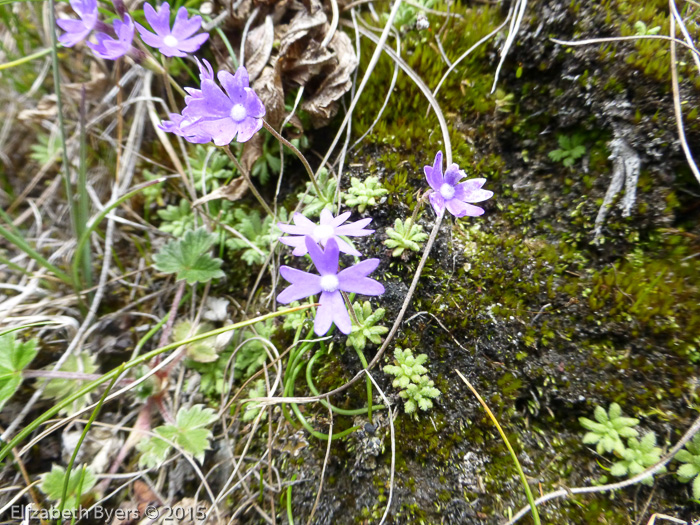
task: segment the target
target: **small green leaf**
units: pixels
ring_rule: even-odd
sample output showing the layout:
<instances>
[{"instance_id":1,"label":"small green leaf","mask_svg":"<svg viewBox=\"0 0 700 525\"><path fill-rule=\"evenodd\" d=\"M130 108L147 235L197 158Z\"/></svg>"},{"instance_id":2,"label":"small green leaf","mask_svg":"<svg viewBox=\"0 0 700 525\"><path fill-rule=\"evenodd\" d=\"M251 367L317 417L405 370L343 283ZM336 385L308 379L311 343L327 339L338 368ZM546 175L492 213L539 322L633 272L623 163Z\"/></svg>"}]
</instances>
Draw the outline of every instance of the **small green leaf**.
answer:
<instances>
[{"instance_id":1,"label":"small green leaf","mask_svg":"<svg viewBox=\"0 0 700 525\"><path fill-rule=\"evenodd\" d=\"M201 407L203 405L195 405L189 409L181 408L178 412L175 423L157 427L154 432L165 439L176 443L200 462L204 459L204 452L209 448L209 441L212 436L211 430L204 428L218 419L213 409ZM142 453L139 464L151 466L155 466L166 458L170 450L170 446L167 442L156 437L152 437L147 440L142 441L136 446Z\"/></svg>"},{"instance_id":2,"label":"small green leaf","mask_svg":"<svg viewBox=\"0 0 700 525\"><path fill-rule=\"evenodd\" d=\"M96 478L89 468L82 466L78 468L73 468L70 474L66 495L64 502L64 509L73 510L79 507L81 496L89 493L96 483ZM42 475L42 482L39 489L51 500L56 502L60 502L63 492L66 475L65 468L53 464L51 472Z\"/></svg>"},{"instance_id":3,"label":"small green leaf","mask_svg":"<svg viewBox=\"0 0 700 525\"><path fill-rule=\"evenodd\" d=\"M39 385L46 383L42 396L45 399L51 399L55 401L60 401L72 395L82 389L87 379L60 378L56 378L48 380L42 378L37 380ZM61 367L61 371L87 374L91 374L97 371L98 367L95 363L95 357L87 352L82 352L78 355L72 354L68 357ZM73 414L85 406L90 402L91 398L90 394L85 394L72 402L69 406L61 409L60 414ZM53 365L45 368L52 371Z\"/></svg>"},{"instance_id":4,"label":"small green leaf","mask_svg":"<svg viewBox=\"0 0 700 525\"><path fill-rule=\"evenodd\" d=\"M207 282L212 279L224 277L224 273L220 269L223 260L211 256L208 252L216 240L216 236L207 233L205 229L201 228L194 231L188 231L182 240L174 240L165 245L158 254L154 256L155 265L158 270L165 273L177 273L177 280L186 280L189 285L198 282Z\"/></svg>"},{"instance_id":5,"label":"small green leaf","mask_svg":"<svg viewBox=\"0 0 700 525\"><path fill-rule=\"evenodd\" d=\"M6 402L17 390L20 386L23 380L21 372L26 368L37 355L36 342L36 338L26 342L16 341L14 332L0 336L0 411Z\"/></svg>"}]
</instances>

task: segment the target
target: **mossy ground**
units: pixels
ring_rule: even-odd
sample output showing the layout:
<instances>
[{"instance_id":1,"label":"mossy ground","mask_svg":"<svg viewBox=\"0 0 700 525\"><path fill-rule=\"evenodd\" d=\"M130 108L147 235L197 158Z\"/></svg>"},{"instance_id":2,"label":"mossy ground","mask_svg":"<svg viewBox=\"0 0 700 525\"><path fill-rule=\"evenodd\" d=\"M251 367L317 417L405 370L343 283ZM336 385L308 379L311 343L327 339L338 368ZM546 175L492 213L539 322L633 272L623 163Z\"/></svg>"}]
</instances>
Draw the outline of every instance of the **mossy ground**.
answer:
<instances>
[{"instance_id":1,"label":"mossy ground","mask_svg":"<svg viewBox=\"0 0 700 525\"><path fill-rule=\"evenodd\" d=\"M437 97L449 122L455 161L472 176L486 177L495 197L485 204L486 214L480 219L445 220L409 312L394 344L430 355L430 372L443 393L434 410L416 420L401 413L396 421L396 477L392 513L394 523L496 523L526 503L514 466L490 420L454 372L456 368L467 376L494 411L516 449L533 488L546 492L559 486L591 485L610 463L582 444L578 417L591 415L594 405L618 402L668 445L674 443L697 415L697 363L700 359L699 252L697 192L677 143L670 88L667 43L653 41L568 48L553 44L547 37L583 38L630 33L636 20L668 30L668 5L664 2L574 2L532 1L494 95L489 94L502 37L479 48L449 76ZM391 193L385 204L371 211L378 233L412 212L416 192L425 187L422 169L442 147L436 117L425 113L429 105L407 76L401 74L387 109L365 145L349 162L356 176L379 175ZM383 512L388 490L390 444L385 420L377 433L383 436L384 450L368 472L357 468L357 447L334 445L328 481L317 514L318 523L375 522ZM657 479L655 490L634 487L611 496L599 495L549 503L540 509L546 523L630 523L643 518L640 510L650 497L648 512L661 512L685 519L698 515L700 508L690 501L688 489L668 473ZM616 206L609 210L601 244L593 244L593 225L613 170L607 143L620 132L641 157L643 168L631 217L622 217ZM442 37L443 48L452 60L503 21L505 12L478 2L455 8L461 19L452 18ZM404 57L432 89L447 68L433 40L444 20L431 16L431 30L404 34ZM384 249L386 295L380 302L390 320L397 311L419 256L392 260ZM360 102L356 132L367 130L383 100L394 65L382 58ZM560 134L585 136L586 154L569 168L548 158ZM343 366L326 376L333 387L360 367L357 359L345 356ZM300 516L310 508L314 490L300 488L294 498ZM689 109L698 105L697 85L688 80L681 87ZM692 114L687 121L690 145L699 151L697 122ZM321 462L326 445L315 443L306 457ZM428 230L434 222L433 210L424 208L419 220ZM390 380L377 373L381 386L391 393ZM377 240L366 250L379 254L383 249ZM374 48L363 46L364 65ZM682 76L693 72L681 66ZM354 399L361 404L361 388Z\"/></svg>"}]
</instances>

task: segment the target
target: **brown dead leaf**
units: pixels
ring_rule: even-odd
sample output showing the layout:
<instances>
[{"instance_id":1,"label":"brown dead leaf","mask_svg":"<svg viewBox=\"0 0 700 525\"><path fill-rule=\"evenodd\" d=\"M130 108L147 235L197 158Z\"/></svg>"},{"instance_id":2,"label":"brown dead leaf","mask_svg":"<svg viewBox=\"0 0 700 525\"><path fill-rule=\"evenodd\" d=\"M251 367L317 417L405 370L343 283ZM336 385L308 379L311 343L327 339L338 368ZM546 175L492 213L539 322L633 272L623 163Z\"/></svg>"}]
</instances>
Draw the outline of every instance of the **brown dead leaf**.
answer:
<instances>
[{"instance_id":1,"label":"brown dead leaf","mask_svg":"<svg viewBox=\"0 0 700 525\"><path fill-rule=\"evenodd\" d=\"M306 98L302 104L301 108L311 114L313 126L318 127L324 125L337 113L338 101L350 88L352 84L351 75L357 66L358 62L349 36L342 32L336 32L330 42L328 47L334 51L335 57L334 64L324 71L323 81L310 98Z\"/></svg>"},{"instance_id":2,"label":"brown dead leaf","mask_svg":"<svg viewBox=\"0 0 700 525\"><path fill-rule=\"evenodd\" d=\"M244 178L240 177L239 178L232 180L228 185L218 188L207 195L196 200L192 206L195 207L210 201L215 200L223 199L234 202L241 199L248 190L248 185Z\"/></svg>"},{"instance_id":3,"label":"brown dead leaf","mask_svg":"<svg viewBox=\"0 0 700 525\"><path fill-rule=\"evenodd\" d=\"M279 56L284 57L287 55L291 46L308 35L312 30L320 28L327 22L327 18L323 10L319 0L311 0L311 10L296 2L292 4L297 11L288 25L281 25L276 28L276 32L279 36L280 42Z\"/></svg>"},{"instance_id":4,"label":"brown dead leaf","mask_svg":"<svg viewBox=\"0 0 700 525\"><path fill-rule=\"evenodd\" d=\"M276 60L272 64L265 67L262 73L252 85L253 88L263 103L266 109L265 120L269 123L277 130L284 119L285 115L284 92L279 64Z\"/></svg>"},{"instance_id":5,"label":"brown dead leaf","mask_svg":"<svg viewBox=\"0 0 700 525\"><path fill-rule=\"evenodd\" d=\"M118 507L119 511L115 513L115 516L110 525L135 525L139 520L140 514L135 504L126 501L121 503Z\"/></svg>"},{"instance_id":6,"label":"brown dead leaf","mask_svg":"<svg viewBox=\"0 0 700 525\"><path fill-rule=\"evenodd\" d=\"M23 110L19 114L17 118L21 121L41 122L43 120L53 120L57 115L57 98L55 94L43 96L39 101L36 108Z\"/></svg>"},{"instance_id":7,"label":"brown dead leaf","mask_svg":"<svg viewBox=\"0 0 700 525\"><path fill-rule=\"evenodd\" d=\"M267 64L272 52L274 40L274 26L272 16L268 14L265 18L263 23L248 33L245 48L245 65L249 75L250 81L253 82L258 78Z\"/></svg>"},{"instance_id":8,"label":"brown dead leaf","mask_svg":"<svg viewBox=\"0 0 700 525\"><path fill-rule=\"evenodd\" d=\"M154 506L158 507L164 504L160 499L150 488L145 482L138 480L134 482L134 494L133 498L139 511L140 515L144 514L146 507L150 506Z\"/></svg>"},{"instance_id":9,"label":"brown dead leaf","mask_svg":"<svg viewBox=\"0 0 700 525\"><path fill-rule=\"evenodd\" d=\"M262 156L264 136L260 133L256 133L249 141L245 143L241 157L241 165L249 174L253 165L258 158Z\"/></svg>"},{"instance_id":10,"label":"brown dead leaf","mask_svg":"<svg viewBox=\"0 0 700 525\"><path fill-rule=\"evenodd\" d=\"M93 63L90 69L90 80L86 82L67 83L63 85L63 91L79 105L82 99L82 90L85 89L85 97L87 101L97 101L101 100L108 89L113 85L113 81L109 78L103 72L97 65Z\"/></svg>"}]
</instances>

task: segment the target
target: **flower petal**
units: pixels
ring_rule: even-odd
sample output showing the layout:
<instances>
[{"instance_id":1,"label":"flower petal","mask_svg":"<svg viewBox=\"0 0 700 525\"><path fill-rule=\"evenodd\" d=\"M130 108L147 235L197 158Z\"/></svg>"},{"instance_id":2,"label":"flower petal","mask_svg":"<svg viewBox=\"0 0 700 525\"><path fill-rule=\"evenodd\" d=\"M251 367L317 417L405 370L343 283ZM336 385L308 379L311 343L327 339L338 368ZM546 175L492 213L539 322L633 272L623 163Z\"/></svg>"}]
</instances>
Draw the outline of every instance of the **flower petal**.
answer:
<instances>
[{"instance_id":1,"label":"flower petal","mask_svg":"<svg viewBox=\"0 0 700 525\"><path fill-rule=\"evenodd\" d=\"M357 250L354 247L344 240L336 236L334 238L338 244L339 251L346 254L354 256L361 256L361 253Z\"/></svg>"},{"instance_id":2,"label":"flower petal","mask_svg":"<svg viewBox=\"0 0 700 525\"><path fill-rule=\"evenodd\" d=\"M287 304L291 302L299 300L321 292L321 278L317 275L302 271L286 266L280 266L280 275L292 284L278 295L277 301L283 304Z\"/></svg>"},{"instance_id":3,"label":"flower petal","mask_svg":"<svg viewBox=\"0 0 700 525\"><path fill-rule=\"evenodd\" d=\"M212 80L204 80L201 85L201 97L190 99L187 106L183 111L183 115L194 117L203 117L212 119L219 118L229 118L232 105L231 101L220 87Z\"/></svg>"},{"instance_id":4,"label":"flower petal","mask_svg":"<svg viewBox=\"0 0 700 525\"><path fill-rule=\"evenodd\" d=\"M245 104L247 115L254 118L259 119L265 116L266 110L264 105L261 100L254 91L250 88L245 88L246 97Z\"/></svg>"},{"instance_id":5,"label":"flower petal","mask_svg":"<svg viewBox=\"0 0 700 525\"><path fill-rule=\"evenodd\" d=\"M320 216L320 225L332 225L334 219L332 213L328 208L325 208L321 211Z\"/></svg>"},{"instance_id":6,"label":"flower petal","mask_svg":"<svg viewBox=\"0 0 700 525\"><path fill-rule=\"evenodd\" d=\"M178 9L175 21L172 28L172 35L180 41L188 38L196 32L201 27L202 21L201 16L197 15L193 16L190 20L188 16L187 8L183 6Z\"/></svg>"},{"instance_id":7,"label":"flower petal","mask_svg":"<svg viewBox=\"0 0 700 525\"><path fill-rule=\"evenodd\" d=\"M318 308L314 324L314 330L317 335L325 335L331 327L331 323L335 322L336 325L341 332L345 334L349 334L352 328L351 322L341 294L337 292L322 292L319 301L322 305Z\"/></svg>"},{"instance_id":8,"label":"flower petal","mask_svg":"<svg viewBox=\"0 0 700 525\"><path fill-rule=\"evenodd\" d=\"M427 180L429 184L433 190L438 191L443 183L442 168L442 153L440 150L436 155L433 166L425 166L424 170Z\"/></svg>"},{"instance_id":9,"label":"flower petal","mask_svg":"<svg viewBox=\"0 0 700 525\"><path fill-rule=\"evenodd\" d=\"M218 146L222 146L230 144L238 132L238 128L235 122L229 117L225 117L214 120L210 120L204 121L199 124L200 129L205 133L211 136L214 143Z\"/></svg>"},{"instance_id":10,"label":"flower petal","mask_svg":"<svg viewBox=\"0 0 700 525\"><path fill-rule=\"evenodd\" d=\"M136 27L144 43L151 47L156 48L160 48L163 44L163 39L159 36L150 31L140 24L136 23Z\"/></svg>"},{"instance_id":11,"label":"flower petal","mask_svg":"<svg viewBox=\"0 0 700 525\"><path fill-rule=\"evenodd\" d=\"M337 275L339 256L339 250L337 242L332 237L326 244L325 251L322 251L311 236L306 236L305 241L309 254L320 275Z\"/></svg>"},{"instance_id":12,"label":"flower petal","mask_svg":"<svg viewBox=\"0 0 700 525\"><path fill-rule=\"evenodd\" d=\"M365 278L375 270L376 270L379 265L379 259L367 259L345 269L338 273L338 281L340 284L340 289L346 292L352 292L356 290L345 289L347 287L352 287L354 282L358 282ZM359 291L356 293L363 293L365 292Z\"/></svg>"},{"instance_id":13,"label":"flower petal","mask_svg":"<svg viewBox=\"0 0 700 525\"><path fill-rule=\"evenodd\" d=\"M248 74L244 67L239 67L235 75L233 75L227 71L223 70L218 72L217 76L219 81L225 90L232 104L241 104L245 105L246 99L245 87L248 87Z\"/></svg>"},{"instance_id":14,"label":"flower petal","mask_svg":"<svg viewBox=\"0 0 700 525\"><path fill-rule=\"evenodd\" d=\"M285 237L280 237L279 241L284 244L295 248L292 253L295 256L302 256L306 254L307 250L304 236L287 236Z\"/></svg>"},{"instance_id":15,"label":"flower petal","mask_svg":"<svg viewBox=\"0 0 700 525\"><path fill-rule=\"evenodd\" d=\"M193 53L200 49L201 46L206 42L209 37L208 33L202 33L189 38L179 41L178 48L182 51L186 53Z\"/></svg>"},{"instance_id":16,"label":"flower petal","mask_svg":"<svg viewBox=\"0 0 700 525\"><path fill-rule=\"evenodd\" d=\"M473 216L480 216L485 212L482 208L465 203L456 199L451 199L448 201L446 201L446 206L449 211L456 217Z\"/></svg>"},{"instance_id":17,"label":"flower petal","mask_svg":"<svg viewBox=\"0 0 700 525\"><path fill-rule=\"evenodd\" d=\"M444 182L449 184L452 186L456 186L459 181L463 178L466 177L466 173L462 170L460 170L458 164L452 163L447 169L444 176Z\"/></svg>"},{"instance_id":18,"label":"flower petal","mask_svg":"<svg viewBox=\"0 0 700 525\"><path fill-rule=\"evenodd\" d=\"M261 119L247 118L243 121L238 123L238 135L236 139L239 143L247 142L256 133L261 129L263 124ZM230 120L233 122L233 119Z\"/></svg>"},{"instance_id":19,"label":"flower petal","mask_svg":"<svg viewBox=\"0 0 700 525\"><path fill-rule=\"evenodd\" d=\"M429 199L431 204L436 214L438 215L444 211L445 207L445 201L439 192L430 192Z\"/></svg>"},{"instance_id":20,"label":"flower petal","mask_svg":"<svg viewBox=\"0 0 700 525\"><path fill-rule=\"evenodd\" d=\"M348 211L343 213L332 219L331 223L329 224L335 228L336 228L340 226L350 217L351 213L351 212ZM324 208L325 211L328 208Z\"/></svg>"},{"instance_id":21,"label":"flower petal","mask_svg":"<svg viewBox=\"0 0 700 525\"><path fill-rule=\"evenodd\" d=\"M150 3L145 3L143 9L145 18L157 35L164 37L170 34L170 5L166 2L165 2L159 6L157 12Z\"/></svg>"},{"instance_id":22,"label":"flower petal","mask_svg":"<svg viewBox=\"0 0 700 525\"><path fill-rule=\"evenodd\" d=\"M335 232L340 235L353 236L364 236L369 235L375 231L370 229L364 229L365 226L369 224L372 220L372 218L365 218L345 225L339 226L335 228Z\"/></svg>"}]
</instances>

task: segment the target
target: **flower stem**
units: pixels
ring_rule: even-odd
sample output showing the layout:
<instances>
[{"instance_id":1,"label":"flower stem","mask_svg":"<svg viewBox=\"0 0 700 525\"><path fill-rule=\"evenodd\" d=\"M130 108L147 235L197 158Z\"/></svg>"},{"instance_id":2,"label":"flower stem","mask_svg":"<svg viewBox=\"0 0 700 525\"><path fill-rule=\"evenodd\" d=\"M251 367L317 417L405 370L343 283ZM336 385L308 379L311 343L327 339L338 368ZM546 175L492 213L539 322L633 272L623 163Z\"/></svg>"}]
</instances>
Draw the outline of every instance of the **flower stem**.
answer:
<instances>
[{"instance_id":1,"label":"flower stem","mask_svg":"<svg viewBox=\"0 0 700 525\"><path fill-rule=\"evenodd\" d=\"M102 374L92 374L80 372L74 372L55 370L22 370L22 377L25 379L43 378L48 379L63 379L81 381L93 381L102 377ZM123 378L118 382L127 384L133 382L133 379L127 378Z\"/></svg>"},{"instance_id":2,"label":"flower stem","mask_svg":"<svg viewBox=\"0 0 700 525\"><path fill-rule=\"evenodd\" d=\"M315 178L314 173L307 160L303 154L289 141L286 139L279 133L268 123L263 118L263 126L278 140L293 151L293 152L301 161L310 177L312 183L318 196L321 197L321 191Z\"/></svg>"},{"instance_id":3,"label":"flower stem","mask_svg":"<svg viewBox=\"0 0 700 525\"><path fill-rule=\"evenodd\" d=\"M245 170L231 151L229 146L227 145L221 147L242 175L249 187L251 191L268 214L276 219L276 215L265 201L254 185L247 170Z\"/></svg>"}]
</instances>

